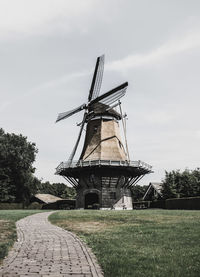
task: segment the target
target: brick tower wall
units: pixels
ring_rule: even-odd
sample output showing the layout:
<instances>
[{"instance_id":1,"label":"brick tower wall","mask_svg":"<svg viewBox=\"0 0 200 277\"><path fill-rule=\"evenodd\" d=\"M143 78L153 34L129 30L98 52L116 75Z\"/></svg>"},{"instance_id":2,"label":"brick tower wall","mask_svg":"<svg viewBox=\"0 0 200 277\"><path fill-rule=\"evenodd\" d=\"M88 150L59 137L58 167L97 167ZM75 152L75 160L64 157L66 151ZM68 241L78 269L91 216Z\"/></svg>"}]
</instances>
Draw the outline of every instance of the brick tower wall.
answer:
<instances>
[{"instance_id":1,"label":"brick tower wall","mask_svg":"<svg viewBox=\"0 0 200 277\"><path fill-rule=\"evenodd\" d=\"M83 150L80 159L83 160L127 160L127 159L123 144L121 140L119 128L119 124L116 120L96 119L97 120L92 120L88 122L87 127L85 140Z\"/></svg>"}]
</instances>

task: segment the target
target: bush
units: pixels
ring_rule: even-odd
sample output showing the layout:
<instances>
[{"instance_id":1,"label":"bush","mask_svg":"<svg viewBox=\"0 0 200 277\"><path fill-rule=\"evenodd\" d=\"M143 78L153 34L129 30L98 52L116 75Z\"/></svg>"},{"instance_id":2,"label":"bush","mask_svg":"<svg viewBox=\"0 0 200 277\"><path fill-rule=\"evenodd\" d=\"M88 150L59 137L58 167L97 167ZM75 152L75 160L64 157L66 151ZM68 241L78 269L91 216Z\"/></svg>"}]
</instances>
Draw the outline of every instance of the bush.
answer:
<instances>
[{"instance_id":1,"label":"bush","mask_svg":"<svg viewBox=\"0 0 200 277\"><path fill-rule=\"evenodd\" d=\"M183 198L167 199L166 202L166 209L182 209L195 210L199 210L200 208L200 197L191 197L187 198Z\"/></svg>"},{"instance_id":2,"label":"bush","mask_svg":"<svg viewBox=\"0 0 200 277\"><path fill-rule=\"evenodd\" d=\"M8 251L8 244L6 243L0 243L0 259L2 259L7 255Z\"/></svg>"},{"instance_id":3,"label":"bush","mask_svg":"<svg viewBox=\"0 0 200 277\"><path fill-rule=\"evenodd\" d=\"M32 202L31 204L26 207L26 209L32 209L30 210L35 209L42 209L43 204L41 204L37 202Z\"/></svg>"}]
</instances>

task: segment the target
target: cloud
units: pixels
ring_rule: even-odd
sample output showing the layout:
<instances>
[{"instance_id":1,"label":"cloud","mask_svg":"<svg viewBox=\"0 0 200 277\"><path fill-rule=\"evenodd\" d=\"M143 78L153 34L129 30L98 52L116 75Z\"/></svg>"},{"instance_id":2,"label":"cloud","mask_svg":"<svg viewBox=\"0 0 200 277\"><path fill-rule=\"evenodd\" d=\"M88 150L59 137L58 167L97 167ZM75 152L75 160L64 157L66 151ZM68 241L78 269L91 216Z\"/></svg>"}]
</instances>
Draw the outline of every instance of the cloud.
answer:
<instances>
[{"instance_id":1,"label":"cloud","mask_svg":"<svg viewBox=\"0 0 200 277\"><path fill-rule=\"evenodd\" d=\"M159 110L155 110L157 111L151 111L151 113L149 114L145 114L144 117L147 122L153 124L159 124L157 125L161 124L161 125L170 123L174 119L175 115L169 114L169 111Z\"/></svg>"},{"instance_id":2,"label":"cloud","mask_svg":"<svg viewBox=\"0 0 200 277\"><path fill-rule=\"evenodd\" d=\"M151 52L143 54L136 54L130 55L120 60L114 61L107 65L106 68L107 70L120 71L125 71L131 68L148 66L157 64L160 62L164 61L173 56L198 47L200 46L200 30L195 32L190 32L186 35L183 37L169 41L157 48Z\"/></svg>"},{"instance_id":3,"label":"cloud","mask_svg":"<svg viewBox=\"0 0 200 277\"><path fill-rule=\"evenodd\" d=\"M196 133L196 137L199 138L200 138L200 130L197 130Z\"/></svg>"},{"instance_id":4,"label":"cloud","mask_svg":"<svg viewBox=\"0 0 200 277\"><path fill-rule=\"evenodd\" d=\"M51 88L58 86L62 84L65 84L75 79L75 80L88 75L92 72L90 71L81 71L79 72L72 72L74 73L64 75L59 77L59 78L46 82L42 84L37 87L34 88L29 91L29 94L36 94L34 93L39 92L44 89Z\"/></svg>"},{"instance_id":5,"label":"cloud","mask_svg":"<svg viewBox=\"0 0 200 277\"><path fill-rule=\"evenodd\" d=\"M47 89L51 89L59 86L60 85L69 83L70 81L80 79L80 78L88 75L91 74L92 71L81 71L79 72L75 72L70 74L64 75L56 79L43 83L38 86L31 89L20 95L16 95L15 97L12 97L11 101L5 101L1 103L0 104L0 112L4 112L8 107L12 105L16 105L16 103L21 103L23 102L25 97L30 97L34 96L35 97L38 93L41 100L41 93L44 94L48 93L49 95L49 90Z\"/></svg>"},{"instance_id":6,"label":"cloud","mask_svg":"<svg viewBox=\"0 0 200 277\"><path fill-rule=\"evenodd\" d=\"M9 101L5 101L1 103L0 106L0 112L2 112L6 110L6 109L10 104L10 102Z\"/></svg>"},{"instance_id":7,"label":"cloud","mask_svg":"<svg viewBox=\"0 0 200 277\"><path fill-rule=\"evenodd\" d=\"M71 26L72 22L80 21L80 17L85 14L85 16L93 10L97 0L72 0L36 0L32 1L22 0L3 0L0 4L0 36L4 38L14 37L16 35L23 34L42 33L46 33L51 32L56 29L62 29L66 31L70 31L75 26Z\"/></svg>"}]
</instances>

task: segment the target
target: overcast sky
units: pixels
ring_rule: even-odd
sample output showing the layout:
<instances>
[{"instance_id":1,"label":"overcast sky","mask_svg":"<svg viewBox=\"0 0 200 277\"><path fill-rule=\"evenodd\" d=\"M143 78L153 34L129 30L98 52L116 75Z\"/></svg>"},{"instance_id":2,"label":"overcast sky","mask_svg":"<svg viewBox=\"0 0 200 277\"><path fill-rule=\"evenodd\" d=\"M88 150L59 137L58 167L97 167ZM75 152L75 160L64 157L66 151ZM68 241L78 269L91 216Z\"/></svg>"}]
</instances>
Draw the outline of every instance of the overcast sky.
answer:
<instances>
[{"instance_id":1,"label":"overcast sky","mask_svg":"<svg viewBox=\"0 0 200 277\"><path fill-rule=\"evenodd\" d=\"M129 85L126 95L122 98L123 110L128 114L127 127L127 133L131 160L141 160L153 165L154 173L145 177L141 183L146 185L151 181L161 181L164 175L165 170L180 169L193 169L200 166L200 51L200 0L188 0L61 0L0 0L0 126L6 131L27 136L29 141L35 142L39 150L35 164L37 177L54 182L65 182L62 177L54 175L56 166L62 161L67 160L78 134L79 128L75 124L81 121L83 115L81 113L55 124L57 114L71 109L86 101L97 56L105 54L105 69L101 94L128 80Z\"/></svg>"}]
</instances>

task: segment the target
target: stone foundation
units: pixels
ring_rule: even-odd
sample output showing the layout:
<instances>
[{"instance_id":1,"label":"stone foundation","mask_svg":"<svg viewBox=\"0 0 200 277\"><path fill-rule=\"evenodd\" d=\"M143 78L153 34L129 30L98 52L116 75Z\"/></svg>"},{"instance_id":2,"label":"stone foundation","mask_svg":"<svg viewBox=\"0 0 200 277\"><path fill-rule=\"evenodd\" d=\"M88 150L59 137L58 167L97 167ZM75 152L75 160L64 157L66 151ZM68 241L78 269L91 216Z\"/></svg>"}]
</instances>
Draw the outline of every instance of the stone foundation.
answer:
<instances>
[{"instance_id":1,"label":"stone foundation","mask_svg":"<svg viewBox=\"0 0 200 277\"><path fill-rule=\"evenodd\" d=\"M132 200L131 193L130 189L123 189L120 185L119 179L114 177L110 178L106 177L96 177L90 176L90 178L86 180L80 180L81 184L80 189L77 189L76 208L78 209L82 208L87 209L121 209L119 210L126 209L132 209ZM94 183L93 177L96 181Z\"/></svg>"}]
</instances>

